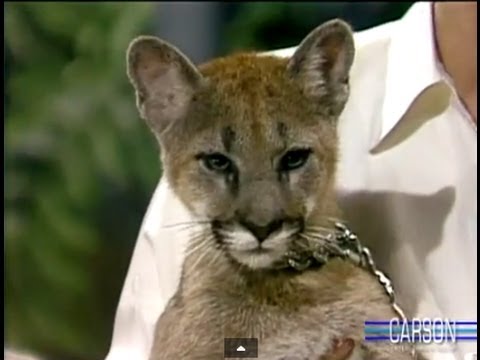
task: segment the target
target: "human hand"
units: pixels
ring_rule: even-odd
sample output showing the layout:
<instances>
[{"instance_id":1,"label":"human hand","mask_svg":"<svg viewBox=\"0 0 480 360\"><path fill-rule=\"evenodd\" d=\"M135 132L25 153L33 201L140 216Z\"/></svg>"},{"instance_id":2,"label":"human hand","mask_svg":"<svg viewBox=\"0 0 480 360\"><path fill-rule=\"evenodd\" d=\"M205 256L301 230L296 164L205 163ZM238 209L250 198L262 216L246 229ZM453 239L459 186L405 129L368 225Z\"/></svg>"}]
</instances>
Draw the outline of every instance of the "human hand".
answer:
<instances>
[{"instance_id":1,"label":"human hand","mask_svg":"<svg viewBox=\"0 0 480 360\"><path fill-rule=\"evenodd\" d=\"M352 354L355 346L354 340L349 338L341 340L334 340L333 349L328 353L320 357L319 360L348 360Z\"/></svg>"}]
</instances>

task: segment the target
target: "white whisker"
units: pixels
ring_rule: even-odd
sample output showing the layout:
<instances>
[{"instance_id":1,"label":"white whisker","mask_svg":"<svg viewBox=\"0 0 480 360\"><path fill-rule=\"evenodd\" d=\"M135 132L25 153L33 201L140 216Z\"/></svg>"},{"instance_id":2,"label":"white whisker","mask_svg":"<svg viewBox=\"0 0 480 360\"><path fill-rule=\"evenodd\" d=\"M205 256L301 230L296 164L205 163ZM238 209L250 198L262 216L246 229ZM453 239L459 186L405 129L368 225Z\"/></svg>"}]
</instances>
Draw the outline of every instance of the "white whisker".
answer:
<instances>
[{"instance_id":1,"label":"white whisker","mask_svg":"<svg viewBox=\"0 0 480 360\"><path fill-rule=\"evenodd\" d=\"M186 253L185 251L185 256L188 257L192 255L194 253L199 251L208 245L209 244L205 241L202 241L200 240L191 247L190 246L188 247Z\"/></svg>"},{"instance_id":2,"label":"white whisker","mask_svg":"<svg viewBox=\"0 0 480 360\"><path fill-rule=\"evenodd\" d=\"M195 262L189 267L189 271L191 274L195 274L195 270L197 270L197 268L202 261L209 252L210 248L209 246L205 246L201 247L202 252L201 250Z\"/></svg>"},{"instance_id":3,"label":"white whisker","mask_svg":"<svg viewBox=\"0 0 480 360\"><path fill-rule=\"evenodd\" d=\"M335 242L335 236L331 234L326 235L324 234L312 232L304 232L304 234L308 236L312 239L314 239L318 241L329 242Z\"/></svg>"},{"instance_id":4,"label":"white whisker","mask_svg":"<svg viewBox=\"0 0 480 360\"><path fill-rule=\"evenodd\" d=\"M207 266L208 267L209 267L213 264L215 264L215 263L222 254L219 250L218 252L219 249L215 249L217 250L211 258Z\"/></svg>"},{"instance_id":5,"label":"white whisker","mask_svg":"<svg viewBox=\"0 0 480 360\"><path fill-rule=\"evenodd\" d=\"M345 220L334 217L330 217L332 216L326 218L328 219L328 220L333 222L344 223L345 221Z\"/></svg>"},{"instance_id":6,"label":"white whisker","mask_svg":"<svg viewBox=\"0 0 480 360\"><path fill-rule=\"evenodd\" d=\"M335 230L334 228L330 228L318 225L313 226L307 225L306 228L308 230L310 229L318 231L322 231L330 233L334 232Z\"/></svg>"},{"instance_id":7,"label":"white whisker","mask_svg":"<svg viewBox=\"0 0 480 360\"><path fill-rule=\"evenodd\" d=\"M194 221L178 222L180 223L166 224L161 227L163 228L172 228L186 226L200 226L210 224L210 221L208 220L192 220Z\"/></svg>"},{"instance_id":8,"label":"white whisker","mask_svg":"<svg viewBox=\"0 0 480 360\"><path fill-rule=\"evenodd\" d=\"M329 238L319 237L312 236L307 234L299 234L299 236L307 240L310 244L314 244L316 248L317 247L333 250L335 252L340 251L340 248L336 242ZM305 249L312 250L311 247L305 247Z\"/></svg>"}]
</instances>

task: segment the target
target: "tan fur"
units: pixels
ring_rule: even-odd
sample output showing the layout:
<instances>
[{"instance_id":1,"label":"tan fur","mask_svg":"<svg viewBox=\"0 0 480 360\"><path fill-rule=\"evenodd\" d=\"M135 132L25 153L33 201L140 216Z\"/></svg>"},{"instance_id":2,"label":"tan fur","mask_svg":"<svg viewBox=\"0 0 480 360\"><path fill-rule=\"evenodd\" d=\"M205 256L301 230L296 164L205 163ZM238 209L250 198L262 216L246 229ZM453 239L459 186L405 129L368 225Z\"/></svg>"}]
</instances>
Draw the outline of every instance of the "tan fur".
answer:
<instances>
[{"instance_id":1,"label":"tan fur","mask_svg":"<svg viewBox=\"0 0 480 360\"><path fill-rule=\"evenodd\" d=\"M319 270L313 269L301 272L275 270L271 267L276 247L292 250L309 249L320 242L306 230L318 235L332 226L329 218L339 216L333 190L337 152L336 122L348 97L348 74L353 58L353 42L350 28L341 21L332 21L317 28L305 39L291 60L253 54L240 54L214 60L197 68L177 49L164 41L151 37L142 37L132 42L128 52L128 73L137 93L137 101L141 114L159 140L165 175L176 193L197 219L188 225L198 229L198 237L193 237L185 260L180 287L159 319L151 359L223 359L223 342L225 337L259 337L259 359L318 359L330 349L334 338L351 338L361 345L364 320L389 319L395 315L382 288L371 274L343 260L333 260ZM262 229L279 219L285 221L280 229L306 233L306 238L295 233L277 241L270 237L272 249L266 259L243 263L234 256L234 246L242 246L253 238L241 225L253 223ZM366 344L356 350L352 358L377 359L410 359L408 354L392 346ZM223 174L215 173L202 166L203 154L223 153L234 162L235 169ZM286 153L293 148L309 148L312 152L303 166L292 171L279 170ZM223 230L218 233L213 230L214 223L221 224Z\"/></svg>"}]
</instances>

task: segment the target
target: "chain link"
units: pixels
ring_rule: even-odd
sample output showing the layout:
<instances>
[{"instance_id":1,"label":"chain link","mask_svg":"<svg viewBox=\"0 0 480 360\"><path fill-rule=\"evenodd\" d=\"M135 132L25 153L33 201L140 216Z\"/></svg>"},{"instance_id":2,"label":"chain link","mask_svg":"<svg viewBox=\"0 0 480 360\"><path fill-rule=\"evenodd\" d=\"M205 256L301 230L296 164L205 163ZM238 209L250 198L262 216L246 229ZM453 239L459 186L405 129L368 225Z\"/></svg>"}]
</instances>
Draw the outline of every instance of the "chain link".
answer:
<instances>
[{"instance_id":1,"label":"chain link","mask_svg":"<svg viewBox=\"0 0 480 360\"><path fill-rule=\"evenodd\" d=\"M361 244L357 236L352 232L342 223L336 223L335 226L341 232L337 238L341 242L342 245L347 246L344 252L344 256L355 262L358 265L368 269L376 277L388 296L392 307L404 324L407 324L408 319L403 311L397 302L392 282L386 274L379 270L376 265L369 249ZM413 359L417 359L417 353L414 347L412 347L411 352ZM355 251L352 252L352 246ZM348 241L351 243L349 247Z\"/></svg>"},{"instance_id":2,"label":"chain link","mask_svg":"<svg viewBox=\"0 0 480 360\"><path fill-rule=\"evenodd\" d=\"M392 307L404 324L407 324L407 317L397 302L392 282L383 272L378 269L368 248L362 245L356 234L351 231L345 224L335 221L335 231L328 235L325 243L330 245L327 249L326 247L313 251L313 254L300 254L292 252L287 253L286 258L286 263L279 264L279 268L290 267L298 271L303 271L309 268L315 263L320 266L324 264L331 258L338 257L342 257L363 268L365 268L375 276L384 289L388 297ZM413 359L417 359L418 355L414 347L412 347L411 354Z\"/></svg>"}]
</instances>

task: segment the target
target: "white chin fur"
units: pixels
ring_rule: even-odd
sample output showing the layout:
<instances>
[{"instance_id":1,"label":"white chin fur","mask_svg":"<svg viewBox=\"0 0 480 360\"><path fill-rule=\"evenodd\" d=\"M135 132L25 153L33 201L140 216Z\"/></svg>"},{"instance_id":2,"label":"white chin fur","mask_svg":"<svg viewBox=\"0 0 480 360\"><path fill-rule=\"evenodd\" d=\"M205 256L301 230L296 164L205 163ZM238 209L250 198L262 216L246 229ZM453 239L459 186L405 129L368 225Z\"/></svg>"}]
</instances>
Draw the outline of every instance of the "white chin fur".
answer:
<instances>
[{"instance_id":1,"label":"white chin fur","mask_svg":"<svg viewBox=\"0 0 480 360\"><path fill-rule=\"evenodd\" d=\"M238 262L252 269L263 269L268 268L283 257L286 253L292 232L283 230L276 233L266 239L260 244L254 236L250 232L237 226L234 231L224 234L225 238L224 240L228 247L230 255Z\"/></svg>"},{"instance_id":2,"label":"white chin fur","mask_svg":"<svg viewBox=\"0 0 480 360\"><path fill-rule=\"evenodd\" d=\"M243 252L231 251L230 253L233 258L240 263L254 270L261 269L265 269L271 267L275 261L279 260L282 257L269 252L263 253Z\"/></svg>"}]
</instances>

